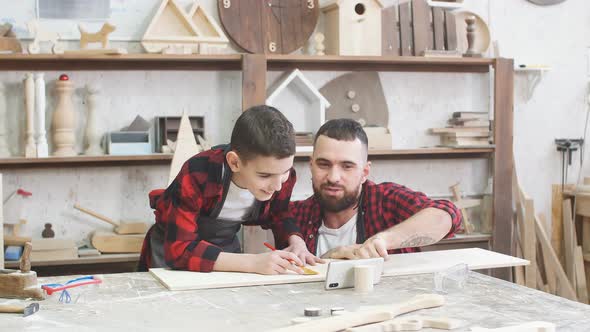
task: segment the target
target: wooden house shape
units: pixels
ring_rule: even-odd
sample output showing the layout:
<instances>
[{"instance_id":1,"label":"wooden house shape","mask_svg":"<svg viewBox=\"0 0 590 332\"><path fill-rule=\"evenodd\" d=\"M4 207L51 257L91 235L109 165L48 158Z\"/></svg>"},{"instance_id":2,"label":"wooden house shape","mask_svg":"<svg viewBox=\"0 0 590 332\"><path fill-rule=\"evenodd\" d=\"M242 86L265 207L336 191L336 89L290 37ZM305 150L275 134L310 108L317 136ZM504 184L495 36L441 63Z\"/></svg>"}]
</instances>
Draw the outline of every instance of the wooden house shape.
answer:
<instances>
[{"instance_id":1,"label":"wooden house shape","mask_svg":"<svg viewBox=\"0 0 590 332\"><path fill-rule=\"evenodd\" d=\"M202 53L207 53L211 46L227 47L229 41L213 18L200 6L195 2L187 14L174 0L163 0L151 21L142 39L141 45L150 53L179 53L183 54ZM199 49L202 44L203 52Z\"/></svg>"},{"instance_id":2,"label":"wooden house shape","mask_svg":"<svg viewBox=\"0 0 590 332\"><path fill-rule=\"evenodd\" d=\"M381 42L382 27L381 24L381 12L384 7L380 0L329 0L324 3L321 9L325 18L325 53L333 55L365 55L380 56L382 51Z\"/></svg>"},{"instance_id":3,"label":"wooden house shape","mask_svg":"<svg viewBox=\"0 0 590 332\"><path fill-rule=\"evenodd\" d=\"M325 110L331 106L329 102L319 91L298 69L294 70L280 78L277 81L267 92L266 104L277 108L292 122L296 132L308 132L315 133L325 121Z\"/></svg>"},{"instance_id":4,"label":"wooden house shape","mask_svg":"<svg viewBox=\"0 0 590 332\"><path fill-rule=\"evenodd\" d=\"M227 48L229 44L229 40L220 26L210 14L201 6L195 1L188 12L188 16L196 27L199 34L198 41L199 39L199 54L212 54L216 50Z\"/></svg>"}]
</instances>

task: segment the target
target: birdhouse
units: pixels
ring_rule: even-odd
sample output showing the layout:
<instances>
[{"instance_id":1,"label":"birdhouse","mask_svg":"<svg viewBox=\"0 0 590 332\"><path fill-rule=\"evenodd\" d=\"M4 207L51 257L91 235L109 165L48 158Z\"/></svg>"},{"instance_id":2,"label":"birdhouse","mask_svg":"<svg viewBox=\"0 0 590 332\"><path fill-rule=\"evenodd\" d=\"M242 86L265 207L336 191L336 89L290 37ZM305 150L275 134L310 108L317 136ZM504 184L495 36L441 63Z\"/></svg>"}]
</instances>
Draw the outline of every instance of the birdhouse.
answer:
<instances>
[{"instance_id":1,"label":"birdhouse","mask_svg":"<svg viewBox=\"0 0 590 332\"><path fill-rule=\"evenodd\" d=\"M325 114L326 108L330 107L330 103L308 79L297 69L280 77L272 87L268 89L267 94L266 104L275 107L281 111L292 123L296 132L301 133L315 133L325 121Z\"/></svg>"},{"instance_id":2,"label":"birdhouse","mask_svg":"<svg viewBox=\"0 0 590 332\"><path fill-rule=\"evenodd\" d=\"M384 5L378 0L331 0L324 3L324 6L321 8L325 18L325 40L326 54L339 55L366 55L381 56L381 11Z\"/></svg>"}]
</instances>

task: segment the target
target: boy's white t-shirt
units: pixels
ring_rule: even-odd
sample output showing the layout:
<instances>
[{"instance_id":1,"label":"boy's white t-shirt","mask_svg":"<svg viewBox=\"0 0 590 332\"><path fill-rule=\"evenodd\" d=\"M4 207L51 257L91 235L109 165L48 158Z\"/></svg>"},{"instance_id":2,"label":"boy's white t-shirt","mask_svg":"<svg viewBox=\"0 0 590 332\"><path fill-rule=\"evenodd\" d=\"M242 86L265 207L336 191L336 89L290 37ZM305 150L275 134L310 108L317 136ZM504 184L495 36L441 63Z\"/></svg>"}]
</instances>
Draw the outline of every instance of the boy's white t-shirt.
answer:
<instances>
[{"instance_id":1,"label":"boy's white t-shirt","mask_svg":"<svg viewBox=\"0 0 590 332\"><path fill-rule=\"evenodd\" d=\"M249 215L255 203L255 198L249 190L240 188L231 181L230 180L230 185L222 208L219 214L218 218L221 219L236 221L244 220L245 217Z\"/></svg>"},{"instance_id":2,"label":"boy's white t-shirt","mask_svg":"<svg viewBox=\"0 0 590 332\"><path fill-rule=\"evenodd\" d=\"M338 229L333 229L326 227L323 221L321 226L318 231L318 235L316 252L316 256L320 257L325 253L330 250L340 246L348 246L356 243L357 236L356 227L357 214L351 216L353 217Z\"/></svg>"}]
</instances>

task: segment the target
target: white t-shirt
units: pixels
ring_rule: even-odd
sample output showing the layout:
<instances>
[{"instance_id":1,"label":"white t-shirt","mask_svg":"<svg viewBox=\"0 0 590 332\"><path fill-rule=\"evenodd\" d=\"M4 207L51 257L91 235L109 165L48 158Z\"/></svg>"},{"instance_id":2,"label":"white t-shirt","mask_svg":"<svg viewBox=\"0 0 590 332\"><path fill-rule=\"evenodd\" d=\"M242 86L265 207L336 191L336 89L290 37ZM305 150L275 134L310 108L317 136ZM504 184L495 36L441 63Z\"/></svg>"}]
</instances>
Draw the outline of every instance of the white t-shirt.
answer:
<instances>
[{"instance_id":1,"label":"white t-shirt","mask_svg":"<svg viewBox=\"0 0 590 332\"><path fill-rule=\"evenodd\" d=\"M338 229L333 229L326 227L323 221L321 226L318 231L316 255L319 257L328 251L337 247L351 245L356 243L357 236L356 227L357 213L353 217Z\"/></svg>"},{"instance_id":2,"label":"white t-shirt","mask_svg":"<svg viewBox=\"0 0 590 332\"><path fill-rule=\"evenodd\" d=\"M255 202L255 198L249 190L240 188L231 181L223 206L219 214L218 218L236 221L243 220L251 211Z\"/></svg>"}]
</instances>

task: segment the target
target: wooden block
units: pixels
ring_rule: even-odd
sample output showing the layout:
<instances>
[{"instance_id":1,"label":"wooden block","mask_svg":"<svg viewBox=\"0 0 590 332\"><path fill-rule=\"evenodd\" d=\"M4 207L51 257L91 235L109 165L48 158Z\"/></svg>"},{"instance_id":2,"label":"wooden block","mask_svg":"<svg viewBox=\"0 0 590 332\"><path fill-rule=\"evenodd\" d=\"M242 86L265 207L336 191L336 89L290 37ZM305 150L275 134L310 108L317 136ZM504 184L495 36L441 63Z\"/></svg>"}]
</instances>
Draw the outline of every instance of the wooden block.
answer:
<instances>
[{"instance_id":1,"label":"wooden block","mask_svg":"<svg viewBox=\"0 0 590 332\"><path fill-rule=\"evenodd\" d=\"M445 11L445 24L446 46L446 50L458 50L457 33L456 20L454 15L450 11Z\"/></svg>"},{"instance_id":2,"label":"wooden block","mask_svg":"<svg viewBox=\"0 0 590 332\"><path fill-rule=\"evenodd\" d=\"M565 269L568 279L574 288L576 287L575 268L575 247L577 246L573 220L572 218L571 203L571 199L567 199L563 201L562 207L563 215L564 239L564 247Z\"/></svg>"},{"instance_id":3,"label":"wooden block","mask_svg":"<svg viewBox=\"0 0 590 332\"><path fill-rule=\"evenodd\" d=\"M33 239L31 242L33 251L42 251L51 250L68 249L75 248L77 243L72 239L66 239L46 238L41 239Z\"/></svg>"},{"instance_id":4,"label":"wooden block","mask_svg":"<svg viewBox=\"0 0 590 332\"><path fill-rule=\"evenodd\" d=\"M445 43L445 11L440 7L433 7L432 10L433 18L434 40L434 50L446 50Z\"/></svg>"},{"instance_id":5,"label":"wooden block","mask_svg":"<svg viewBox=\"0 0 590 332\"><path fill-rule=\"evenodd\" d=\"M177 141L172 162L170 167L168 183L166 184L170 185L180 171L185 162L193 156L200 152L200 150L193 133L187 113L184 111L180 122ZM143 233L147 232L147 227L143 231L138 233ZM123 225L122 223L119 227L120 229ZM132 232L127 234L133 234ZM118 232L120 234L124 234L119 232Z\"/></svg>"},{"instance_id":6,"label":"wooden block","mask_svg":"<svg viewBox=\"0 0 590 332\"><path fill-rule=\"evenodd\" d=\"M410 2L405 2L399 5L400 27L400 40L401 56L410 56L414 55L412 42L413 40L413 34L411 20L411 13Z\"/></svg>"},{"instance_id":7,"label":"wooden block","mask_svg":"<svg viewBox=\"0 0 590 332\"><path fill-rule=\"evenodd\" d=\"M398 9L398 5L393 5L382 10L382 56L396 56L400 55L400 33L399 28Z\"/></svg>"},{"instance_id":8,"label":"wooden block","mask_svg":"<svg viewBox=\"0 0 590 332\"><path fill-rule=\"evenodd\" d=\"M4 245L7 246L24 246L26 242L30 242L32 241L31 237L26 237L10 235L4 235Z\"/></svg>"},{"instance_id":9,"label":"wooden block","mask_svg":"<svg viewBox=\"0 0 590 332\"><path fill-rule=\"evenodd\" d=\"M583 303L588 304L589 297L588 296L588 290L586 282L586 275L584 266L584 262L582 250L581 246L577 246L575 252L575 263L576 285L576 289L578 300Z\"/></svg>"},{"instance_id":10,"label":"wooden block","mask_svg":"<svg viewBox=\"0 0 590 332\"><path fill-rule=\"evenodd\" d=\"M563 235L563 223L562 204L563 200L562 191L561 185L557 184L552 184L552 214L551 219L552 225L551 242L554 249L560 261L562 266L565 266L564 256Z\"/></svg>"},{"instance_id":11,"label":"wooden block","mask_svg":"<svg viewBox=\"0 0 590 332\"><path fill-rule=\"evenodd\" d=\"M433 43L431 38L429 38L429 31L430 21L429 6L427 5L426 0L412 0L412 17L414 48L414 56L422 56L425 50L429 50L433 48L432 45Z\"/></svg>"},{"instance_id":12,"label":"wooden block","mask_svg":"<svg viewBox=\"0 0 590 332\"><path fill-rule=\"evenodd\" d=\"M9 51L15 53L22 53L22 47L18 39L13 37L0 37L0 51Z\"/></svg>"},{"instance_id":13,"label":"wooden block","mask_svg":"<svg viewBox=\"0 0 590 332\"><path fill-rule=\"evenodd\" d=\"M576 215L579 215L585 217L590 217L590 196L586 193L582 193L584 194L577 194L575 195L576 203Z\"/></svg>"},{"instance_id":14,"label":"wooden block","mask_svg":"<svg viewBox=\"0 0 590 332\"><path fill-rule=\"evenodd\" d=\"M150 226L146 223L138 222L122 222L115 228L115 232L118 234L124 235L129 234L141 234L145 235L147 232Z\"/></svg>"},{"instance_id":15,"label":"wooden block","mask_svg":"<svg viewBox=\"0 0 590 332\"><path fill-rule=\"evenodd\" d=\"M40 287L37 286L37 276L35 271L31 271L23 273L19 272L5 273L0 273L0 298L20 298L24 299L29 298L40 300L44 299L44 294Z\"/></svg>"},{"instance_id":16,"label":"wooden block","mask_svg":"<svg viewBox=\"0 0 590 332\"><path fill-rule=\"evenodd\" d=\"M78 251L76 247L72 247L67 249L45 250L41 251L31 251L31 261L34 262L52 261L59 260L70 260L78 258Z\"/></svg>"},{"instance_id":17,"label":"wooden block","mask_svg":"<svg viewBox=\"0 0 590 332\"><path fill-rule=\"evenodd\" d=\"M121 235L110 232L96 232L91 238L92 245L102 253L140 253L143 242L144 235L137 234L129 235Z\"/></svg>"}]
</instances>

